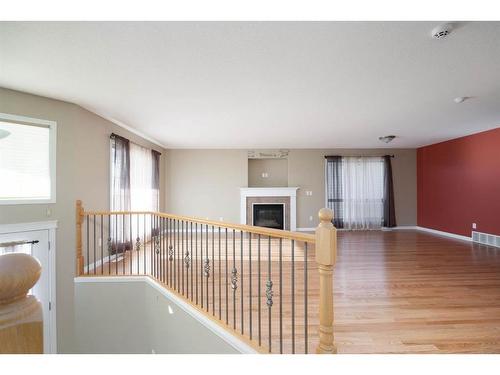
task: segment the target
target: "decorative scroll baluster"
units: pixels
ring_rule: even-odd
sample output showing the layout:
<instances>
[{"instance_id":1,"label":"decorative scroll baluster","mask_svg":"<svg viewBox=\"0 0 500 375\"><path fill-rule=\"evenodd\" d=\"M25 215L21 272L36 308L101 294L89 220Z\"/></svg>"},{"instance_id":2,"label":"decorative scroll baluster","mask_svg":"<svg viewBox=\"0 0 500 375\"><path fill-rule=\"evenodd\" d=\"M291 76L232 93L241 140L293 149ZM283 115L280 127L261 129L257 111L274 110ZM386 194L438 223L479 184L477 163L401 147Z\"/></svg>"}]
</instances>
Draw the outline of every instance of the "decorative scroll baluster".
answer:
<instances>
[{"instance_id":1,"label":"decorative scroll baluster","mask_svg":"<svg viewBox=\"0 0 500 375\"><path fill-rule=\"evenodd\" d=\"M233 268L231 274L231 288L233 289L233 293L234 291L235 293L238 287L237 283L238 281L238 273L236 268Z\"/></svg>"},{"instance_id":2,"label":"decorative scroll baluster","mask_svg":"<svg viewBox=\"0 0 500 375\"><path fill-rule=\"evenodd\" d=\"M110 276L111 272L111 263L112 245L112 241L111 237L108 237L107 242L107 248L109 260L108 263L108 273Z\"/></svg>"},{"instance_id":3,"label":"decorative scroll baluster","mask_svg":"<svg viewBox=\"0 0 500 375\"><path fill-rule=\"evenodd\" d=\"M207 279L210 277L210 261L207 257L204 261L204 276L208 278Z\"/></svg>"},{"instance_id":4,"label":"decorative scroll baluster","mask_svg":"<svg viewBox=\"0 0 500 375\"><path fill-rule=\"evenodd\" d=\"M189 270L191 262L191 260L189 250L186 250L184 260L185 266L187 270Z\"/></svg>"},{"instance_id":5,"label":"decorative scroll baluster","mask_svg":"<svg viewBox=\"0 0 500 375\"><path fill-rule=\"evenodd\" d=\"M207 264L209 264L209 226L207 223L206 228L206 254L205 267L204 269L206 278L206 310L208 313L209 309L209 276L210 278L209 271L207 274ZM208 270L210 270L209 267Z\"/></svg>"},{"instance_id":6,"label":"decorative scroll baluster","mask_svg":"<svg viewBox=\"0 0 500 375\"><path fill-rule=\"evenodd\" d=\"M272 287L273 289L273 284L272 280L268 279L266 283L266 304L270 309L273 305L273 297L274 293Z\"/></svg>"}]
</instances>

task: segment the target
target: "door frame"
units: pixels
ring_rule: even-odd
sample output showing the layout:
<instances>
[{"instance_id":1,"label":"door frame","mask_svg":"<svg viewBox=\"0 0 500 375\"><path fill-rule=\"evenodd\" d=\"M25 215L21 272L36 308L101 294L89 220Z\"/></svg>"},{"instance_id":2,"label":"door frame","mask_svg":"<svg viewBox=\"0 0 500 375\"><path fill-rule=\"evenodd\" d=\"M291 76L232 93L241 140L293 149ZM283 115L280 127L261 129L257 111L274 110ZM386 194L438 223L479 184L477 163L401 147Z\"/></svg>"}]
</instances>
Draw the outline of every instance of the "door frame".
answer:
<instances>
[{"instance_id":1,"label":"door frame","mask_svg":"<svg viewBox=\"0 0 500 375\"><path fill-rule=\"evenodd\" d=\"M44 354L57 354L57 337L56 314L57 309L56 296L56 238L57 220L52 221L30 222L26 223L4 224L0 224L0 234L7 234L36 231L48 231L49 245L48 243L49 259L49 301L51 307L49 311L49 321L50 341L49 348L44 348Z\"/></svg>"}]
</instances>

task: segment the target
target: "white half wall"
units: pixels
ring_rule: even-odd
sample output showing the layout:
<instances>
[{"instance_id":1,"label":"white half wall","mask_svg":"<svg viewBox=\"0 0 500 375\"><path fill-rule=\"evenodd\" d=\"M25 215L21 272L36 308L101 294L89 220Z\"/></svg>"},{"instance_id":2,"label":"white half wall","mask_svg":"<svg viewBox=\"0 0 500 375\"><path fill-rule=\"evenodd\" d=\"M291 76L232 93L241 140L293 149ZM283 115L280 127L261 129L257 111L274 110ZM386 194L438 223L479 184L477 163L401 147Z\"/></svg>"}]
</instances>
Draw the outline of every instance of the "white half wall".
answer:
<instances>
[{"instance_id":1,"label":"white half wall","mask_svg":"<svg viewBox=\"0 0 500 375\"><path fill-rule=\"evenodd\" d=\"M159 285L152 278L139 276L131 277L88 277L75 279L75 319L76 353L99 354L149 354L153 353L164 354L213 354L256 353L253 349Z\"/></svg>"}]
</instances>

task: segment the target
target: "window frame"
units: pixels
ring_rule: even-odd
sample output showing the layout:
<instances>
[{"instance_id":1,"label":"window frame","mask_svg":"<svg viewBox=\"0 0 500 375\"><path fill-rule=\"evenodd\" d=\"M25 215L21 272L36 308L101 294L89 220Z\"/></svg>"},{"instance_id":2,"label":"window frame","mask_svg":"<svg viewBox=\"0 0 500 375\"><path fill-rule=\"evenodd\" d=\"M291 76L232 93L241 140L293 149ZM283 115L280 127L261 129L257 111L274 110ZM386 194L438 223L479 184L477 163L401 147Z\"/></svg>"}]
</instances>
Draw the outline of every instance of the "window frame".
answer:
<instances>
[{"instance_id":1,"label":"window frame","mask_svg":"<svg viewBox=\"0 0 500 375\"><path fill-rule=\"evenodd\" d=\"M56 171L57 163L56 165L57 137L57 121L40 119L18 115L9 114L0 112L0 120L14 124L23 125L33 125L47 127L49 130L49 175L51 188L50 189L50 197L46 199L37 199L33 198L19 199L5 199L0 196L0 205L20 205L43 204L56 204L56 187L57 183L56 178Z\"/></svg>"}]
</instances>

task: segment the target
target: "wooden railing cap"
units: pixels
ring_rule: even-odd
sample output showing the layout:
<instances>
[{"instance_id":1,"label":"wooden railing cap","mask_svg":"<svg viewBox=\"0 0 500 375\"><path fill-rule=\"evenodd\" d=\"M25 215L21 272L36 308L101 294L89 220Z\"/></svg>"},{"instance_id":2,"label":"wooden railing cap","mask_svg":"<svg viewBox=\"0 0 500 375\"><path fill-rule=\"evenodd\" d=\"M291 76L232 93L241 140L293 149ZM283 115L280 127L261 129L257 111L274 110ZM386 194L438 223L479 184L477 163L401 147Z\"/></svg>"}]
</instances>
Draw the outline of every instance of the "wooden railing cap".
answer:
<instances>
[{"instance_id":1,"label":"wooden railing cap","mask_svg":"<svg viewBox=\"0 0 500 375\"><path fill-rule=\"evenodd\" d=\"M38 260L30 255L22 253L11 253L0 255L0 305L10 303L26 296L28 292L36 283L40 277L42 268Z\"/></svg>"},{"instance_id":2,"label":"wooden railing cap","mask_svg":"<svg viewBox=\"0 0 500 375\"><path fill-rule=\"evenodd\" d=\"M318 213L318 216L321 222L331 222L333 219L334 215L333 210L332 210L328 208L321 208Z\"/></svg>"}]
</instances>

